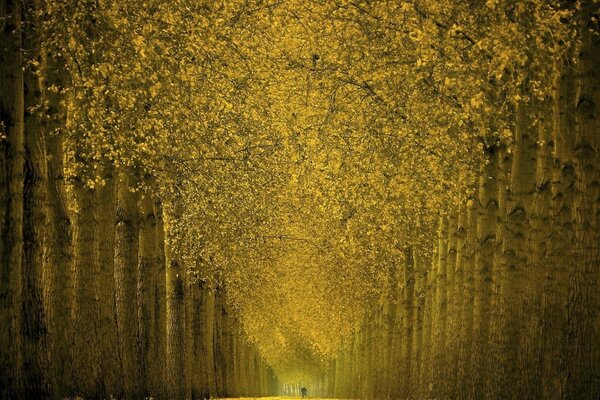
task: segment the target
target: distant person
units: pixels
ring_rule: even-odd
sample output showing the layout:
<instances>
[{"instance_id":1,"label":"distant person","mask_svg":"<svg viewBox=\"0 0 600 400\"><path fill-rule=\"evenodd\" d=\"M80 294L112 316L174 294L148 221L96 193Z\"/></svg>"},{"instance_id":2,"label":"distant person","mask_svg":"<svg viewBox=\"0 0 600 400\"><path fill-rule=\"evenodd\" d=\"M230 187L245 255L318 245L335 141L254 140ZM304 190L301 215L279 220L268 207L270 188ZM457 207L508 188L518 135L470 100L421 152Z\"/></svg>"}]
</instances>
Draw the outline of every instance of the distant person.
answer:
<instances>
[{"instance_id":1,"label":"distant person","mask_svg":"<svg viewBox=\"0 0 600 400\"><path fill-rule=\"evenodd\" d=\"M301 390L301 394L302 398L306 397L307 393L307 389L304 387L302 387Z\"/></svg>"}]
</instances>

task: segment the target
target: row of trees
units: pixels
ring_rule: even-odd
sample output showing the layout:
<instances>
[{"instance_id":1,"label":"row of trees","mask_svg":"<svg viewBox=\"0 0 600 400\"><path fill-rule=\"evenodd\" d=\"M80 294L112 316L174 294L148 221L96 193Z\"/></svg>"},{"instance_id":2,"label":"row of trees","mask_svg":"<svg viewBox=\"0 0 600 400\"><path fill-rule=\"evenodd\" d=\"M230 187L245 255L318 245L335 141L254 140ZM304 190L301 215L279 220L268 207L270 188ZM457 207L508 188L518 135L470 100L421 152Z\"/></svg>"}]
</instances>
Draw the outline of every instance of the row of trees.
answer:
<instances>
[{"instance_id":1,"label":"row of trees","mask_svg":"<svg viewBox=\"0 0 600 400\"><path fill-rule=\"evenodd\" d=\"M158 32L137 25L161 4L132 4L128 10L118 9L119 3L19 1L5 0L0 4L1 36L0 112L2 119L0 138L0 225L2 229L0 255L0 399L81 397L88 398L196 398L212 396L263 395L273 391L278 381L255 345L250 343L229 306L224 281L208 280L200 261L184 257L181 221L177 219L183 207L180 184L191 176L184 171L189 165L164 164L178 143L158 155L151 152L163 144L154 124L172 124L175 117L165 104L189 95L193 89L152 96L152 88L138 88L145 83L134 60L144 51L134 47L139 32L171 35L164 41L175 40L182 29ZM183 127L173 128L174 136L182 134ZM159 62L148 53L146 63ZM171 14L161 16L168 19L180 16Z\"/></svg>"},{"instance_id":2,"label":"row of trees","mask_svg":"<svg viewBox=\"0 0 600 400\"><path fill-rule=\"evenodd\" d=\"M130 398L262 395L306 385L311 393L340 397L438 397L442 398L519 397L594 398L598 391L597 315L598 93L598 7L594 1L562 2L552 0L428 1L228 1L2 0L0 225L2 229L0 291L0 361L2 397L116 396Z\"/></svg>"},{"instance_id":3,"label":"row of trees","mask_svg":"<svg viewBox=\"0 0 600 400\"><path fill-rule=\"evenodd\" d=\"M521 97L515 100L512 121L512 142L489 141L484 144L485 158L480 167L479 178L465 203L441 214L432 253L415 246L406 246L400 263L389 270L389 287L371 316L360 322L330 367L329 394L336 397L395 398L547 398L594 399L600 394L599 314L600 298L598 288L600 269L597 252L600 228L598 216L600 148L599 136L600 40L597 3L583 1L574 12L575 38L566 52L555 58L541 94L536 96L529 76L521 86Z\"/></svg>"}]
</instances>

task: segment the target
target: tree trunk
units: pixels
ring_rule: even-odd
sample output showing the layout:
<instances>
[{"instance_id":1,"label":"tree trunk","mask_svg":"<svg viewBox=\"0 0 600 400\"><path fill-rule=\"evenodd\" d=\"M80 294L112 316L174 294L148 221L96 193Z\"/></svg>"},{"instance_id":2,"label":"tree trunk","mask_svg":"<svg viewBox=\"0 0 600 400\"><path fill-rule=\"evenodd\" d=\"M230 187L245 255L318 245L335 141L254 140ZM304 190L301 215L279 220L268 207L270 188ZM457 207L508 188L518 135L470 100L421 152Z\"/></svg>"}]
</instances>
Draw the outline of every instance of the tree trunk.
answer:
<instances>
[{"instance_id":1,"label":"tree trunk","mask_svg":"<svg viewBox=\"0 0 600 400\"><path fill-rule=\"evenodd\" d=\"M570 65L571 51L567 61L557 63L553 107L553 123L552 142L554 146L552 176L552 229L550 262L545 271L542 304L542 367L543 398L557 397L562 399L565 395L566 368L565 363L565 342L566 310L568 293L569 265L572 253L573 233L573 208L575 192L575 164L573 151L575 140L574 120L575 100L575 75Z\"/></svg>"},{"instance_id":2,"label":"tree trunk","mask_svg":"<svg viewBox=\"0 0 600 400\"><path fill-rule=\"evenodd\" d=\"M21 1L3 0L0 4L0 15L3 21L0 46L0 116L1 120L0 133L0 163L2 167L0 179L0 215L1 219L0 278L0 370L4 371L0 376L0 395L5 398L18 397L22 394L21 375L23 364L21 356L22 337L20 328L23 243L23 180L24 158L24 96L21 15Z\"/></svg>"},{"instance_id":3,"label":"tree trunk","mask_svg":"<svg viewBox=\"0 0 600 400\"><path fill-rule=\"evenodd\" d=\"M185 395L187 399L191 399L193 389L192 384L192 375L195 371L193 363L193 337L192 324L193 304L192 277L188 270L184 269L183 271L184 285L184 328L185 332L184 343L185 352L184 355L185 387L186 388Z\"/></svg>"},{"instance_id":4,"label":"tree trunk","mask_svg":"<svg viewBox=\"0 0 600 400\"><path fill-rule=\"evenodd\" d=\"M104 184L97 189L98 215L98 239L97 243L98 273L98 330L101 350L100 355L101 376L100 380L101 390L106 398L113 396L118 398L124 395L123 371L119 352L117 314L116 310L115 283L115 239L116 217L116 189L113 164L105 159L102 174Z\"/></svg>"},{"instance_id":5,"label":"tree trunk","mask_svg":"<svg viewBox=\"0 0 600 400\"><path fill-rule=\"evenodd\" d=\"M69 395L73 384L71 380L73 374L70 347L73 338L71 314L71 306L73 301L71 268L73 264L71 219L68 211L64 175L64 154L63 145L65 133L66 114L63 104L64 96L54 91L46 90L51 87L65 88L65 74L58 66L64 66L64 60L44 49L45 62L43 60L45 82L42 86L44 99L47 103L44 134L47 147L47 199L46 210L48 221L48 251L44 262L46 313L48 328L50 365L49 369L54 394L61 398Z\"/></svg>"},{"instance_id":6,"label":"tree trunk","mask_svg":"<svg viewBox=\"0 0 600 400\"><path fill-rule=\"evenodd\" d=\"M506 212L508 204L508 191L510 167L512 163L512 155L503 147L499 147L499 164L497 184L498 190L498 211L497 216L495 255L493 261L493 291L492 304L491 308L492 312L490 328L490 359L488 364L490 367L489 376L489 380L486 385L489 389L490 397L494 398L500 395L501 391L500 387L502 375L501 365L504 354L503 345L504 337L504 333L501 322L504 314L505 302L503 298L503 287L507 284L503 281L505 274L504 269L506 265L505 256L502 250L505 239L507 234L506 229Z\"/></svg>"},{"instance_id":7,"label":"tree trunk","mask_svg":"<svg viewBox=\"0 0 600 400\"><path fill-rule=\"evenodd\" d=\"M414 353L412 359L412 365L411 370L413 374L413 386L411 392L413 396L421 397L425 395L423 385L421 378L424 367L422 356L423 354L423 344L424 304L425 276L424 263L422 257L417 251L413 249L414 271L414 292L413 296L414 306L414 336L413 340L414 346Z\"/></svg>"},{"instance_id":8,"label":"tree trunk","mask_svg":"<svg viewBox=\"0 0 600 400\"><path fill-rule=\"evenodd\" d=\"M167 218L165 222L165 230L167 237L165 248L166 272L166 299L167 305L166 314L167 326L166 369L167 394L169 398L178 399L185 398L184 346L185 332L184 287L183 266L173 236L171 221L175 222L178 215L176 199L170 199L174 204L165 204L165 214Z\"/></svg>"},{"instance_id":9,"label":"tree trunk","mask_svg":"<svg viewBox=\"0 0 600 400\"><path fill-rule=\"evenodd\" d=\"M116 303L119 344L122 366L125 398L141 398L139 369L140 361L137 356L137 289L138 252L139 248L139 216L138 205L137 182L132 173L125 171L120 171L118 175L117 188L117 202L115 248L115 273Z\"/></svg>"},{"instance_id":10,"label":"tree trunk","mask_svg":"<svg viewBox=\"0 0 600 400\"><path fill-rule=\"evenodd\" d=\"M156 313L154 329L156 337L156 345L154 350L155 354L154 358L158 362L151 368L158 384L156 391L153 395L158 398L162 398L166 397L166 370L165 366L167 338L166 291L166 272L165 249L165 236L163 214L163 209L161 201L157 198L154 203L154 213L156 221L156 255L157 277L154 289L155 294L154 297L155 304L154 308Z\"/></svg>"},{"instance_id":11,"label":"tree trunk","mask_svg":"<svg viewBox=\"0 0 600 400\"><path fill-rule=\"evenodd\" d=\"M161 382L156 372L162 360L156 358L156 349L159 338L155 329L157 316L156 309L156 290L159 272L157 238L157 229L154 202L149 187L141 200L141 221L139 235L139 262L137 274L138 285L137 289L138 305L137 315L138 323L138 352L141 388L144 397L156 396Z\"/></svg>"},{"instance_id":12,"label":"tree trunk","mask_svg":"<svg viewBox=\"0 0 600 400\"><path fill-rule=\"evenodd\" d=\"M447 241L448 245L447 249L446 284L446 296L447 300L446 305L447 324L446 335L446 349L445 351L448 365L454 365L454 368L449 368L446 385L448 394L453 398L457 398L457 379L460 370L464 365L459 364L459 353L460 348L457 344L458 338L458 329L460 318L458 311L460 309L457 303L456 276L457 252L457 244L459 236L458 223L461 214L452 212L448 218Z\"/></svg>"},{"instance_id":13,"label":"tree trunk","mask_svg":"<svg viewBox=\"0 0 600 400\"><path fill-rule=\"evenodd\" d=\"M47 182L46 149L39 112L42 106L40 80L32 65L25 69L25 138L23 228L23 256L22 309L21 330L23 337L23 375L24 395L28 398L41 398L49 395L47 341L47 330L44 312L42 274L47 234L47 219L45 207L47 195ZM40 44L37 35L36 6L31 2L24 2L24 9L28 28L24 35L24 48L31 54L35 55L35 61L40 65Z\"/></svg>"},{"instance_id":14,"label":"tree trunk","mask_svg":"<svg viewBox=\"0 0 600 400\"><path fill-rule=\"evenodd\" d=\"M536 157L535 150L536 134L531 125L531 117L529 113L533 112L532 108L521 103L517 107L514 147L510 178L510 192L508 198L506 220L506 236L503 242L504 263L501 273L502 278L501 287L504 305L502 309L503 353L500 391L509 399L517 398L520 393L524 393L523 382L524 376L520 368L524 361L520 352L520 336L523 332L525 315L523 314L526 272L529 258L526 243L527 236L530 231L530 223L533 195L535 187L535 171Z\"/></svg>"},{"instance_id":15,"label":"tree trunk","mask_svg":"<svg viewBox=\"0 0 600 400\"><path fill-rule=\"evenodd\" d=\"M488 379L488 366L489 342L493 292L493 280L494 274L493 269L496 246L496 224L498 209L498 193L497 178L500 152L497 144L486 148L487 158L481 168L479 180L479 190L477 224L477 244L480 250L476 253L474 264L477 288L476 293L478 297L475 303L474 318L475 324L473 354L474 361L473 370L475 374L474 386L476 398L487 398L489 394L486 387Z\"/></svg>"},{"instance_id":16,"label":"tree trunk","mask_svg":"<svg viewBox=\"0 0 600 400\"><path fill-rule=\"evenodd\" d=\"M468 205L464 205L460 209L458 213L456 232L456 259L454 283L451 287L452 292L448 294L452 299L452 309L448 311L448 315L453 315L453 324L448 329L451 334L453 333L454 338L452 343L454 347L453 352L455 357L456 363L455 371L453 375L456 382L453 388L453 393L457 393L466 386L461 384L461 380L465 377L468 364L468 357L464 344L466 343L465 308L468 304L470 294L465 292L464 286L468 283L469 276L472 272L465 263L467 247Z\"/></svg>"},{"instance_id":17,"label":"tree trunk","mask_svg":"<svg viewBox=\"0 0 600 400\"><path fill-rule=\"evenodd\" d=\"M203 327L203 345L204 363L206 371L207 389L211 396L216 396L216 377L214 345L215 313L215 306L214 289L207 287L204 295L203 308L205 311L202 315Z\"/></svg>"},{"instance_id":18,"label":"tree trunk","mask_svg":"<svg viewBox=\"0 0 600 400\"><path fill-rule=\"evenodd\" d=\"M600 343L600 292L597 287L600 280L600 128L600 39L599 14L597 4L590 2L585 2L581 11L581 47L579 51L579 75L576 99L576 140L575 147L577 180L574 212L575 226L575 246L570 270L567 327L567 367L566 398L593 399L600 397L600 350L597 344Z\"/></svg>"},{"instance_id":19,"label":"tree trunk","mask_svg":"<svg viewBox=\"0 0 600 400\"><path fill-rule=\"evenodd\" d=\"M202 318L207 311L206 309L205 290L204 288L205 282L199 280L194 283L192 288L193 292L192 334L193 336L193 363L194 369L192 386L194 389L192 395L193 398L207 398L208 393L207 388L208 384L207 379L207 364L205 361L204 347L203 343L204 337L204 327Z\"/></svg>"},{"instance_id":20,"label":"tree trunk","mask_svg":"<svg viewBox=\"0 0 600 400\"><path fill-rule=\"evenodd\" d=\"M464 248L462 252L462 268L464 272L463 286L464 298L462 314L462 318L464 325L464 331L462 335L465 338L461 345L464 349L465 359L463 366L461 379L458 380L462 382L460 395L466 398L473 398L474 394L473 369L474 326L477 321L474 320L475 296L481 294L476 292L477 288L475 284L476 274L474 265L475 257L478 248L477 237L477 212L479 203L478 200L478 186L475 186L473 193L469 198L467 204L467 214L465 230L465 239Z\"/></svg>"},{"instance_id":21,"label":"tree trunk","mask_svg":"<svg viewBox=\"0 0 600 400\"><path fill-rule=\"evenodd\" d=\"M541 105L541 110L538 120L538 135L535 174L535 192L533 197L530 221L530 232L528 236L529 258L526 274L525 295L526 300L524 310L525 316L523 336L521 343L524 362L521 366L525 379L522 386L527 390L520 395L529 398L540 398L542 386L541 380L542 340L542 293L544 285L545 270L551 267L550 250L552 230L551 217L551 193L550 189L551 173L551 113L549 95L546 100Z\"/></svg>"},{"instance_id":22,"label":"tree trunk","mask_svg":"<svg viewBox=\"0 0 600 400\"><path fill-rule=\"evenodd\" d=\"M75 290L73 310L74 318L74 341L73 352L74 392L78 395L84 397L96 397L100 395L98 386L99 372L99 359L96 298L96 284L97 260L95 253L97 226L95 194L95 190L85 185L85 175L75 178L74 189L77 211L74 244L74 284Z\"/></svg>"},{"instance_id":23,"label":"tree trunk","mask_svg":"<svg viewBox=\"0 0 600 400\"><path fill-rule=\"evenodd\" d=\"M404 316L403 331L402 362L404 363L403 390L404 397L411 397L410 386L411 379L414 379L414 373L412 369L411 361L413 356L414 348L413 334L414 326L414 309L415 275L415 263L413 249L412 247L407 247L404 252L403 271L403 277L404 283L403 296Z\"/></svg>"},{"instance_id":24,"label":"tree trunk","mask_svg":"<svg viewBox=\"0 0 600 400\"><path fill-rule=\"evenodd\" d=\"M444 381L448 370L446 361L447 357L446 339L447 323L447 247L448 249L447 239L448 223L446 218L440 217L438 237L438 254L436 280L436 297L433 324L432 328L433 336L433 353L434 361L433 365L434 371L432 380L434 385L432 389L435 396L444 397L446 396Z\"/></svg>"}]
</instances>

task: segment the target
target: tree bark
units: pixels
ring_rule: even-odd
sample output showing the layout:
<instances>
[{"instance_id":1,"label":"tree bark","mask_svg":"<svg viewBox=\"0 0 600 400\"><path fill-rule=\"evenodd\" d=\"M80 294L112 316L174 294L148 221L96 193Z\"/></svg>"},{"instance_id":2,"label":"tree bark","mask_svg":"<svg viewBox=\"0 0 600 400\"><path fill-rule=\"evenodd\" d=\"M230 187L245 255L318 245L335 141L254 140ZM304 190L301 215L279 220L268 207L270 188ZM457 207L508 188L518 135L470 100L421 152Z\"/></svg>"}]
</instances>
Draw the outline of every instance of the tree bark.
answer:
<instances>
[{"instance_id":1,"label":"tree bark","mask_svg":"<svg viewBox=\"0 0 600 400\"><path fill-rule=\"evenodd\" d=\"M535 113L533 108L520 102L517 106L513 157L510 176L510 191L508 197L506 219L506 236L503 242L503 250L505 263L502 267L501 275L502 279L501 285L503 305L502 311L503 351L500 393L504 393L507 399L518 398L519 394L524 392L523 381L525 377L520 367L524 361L519 351L524 325L525 315L523 314L526 272L529 265L529 260L526 240L530 230L531 215L533 195L535 188L535 169L536 161L535 144L537 134L531 124L531 113Z\"/></svg>"},{"instance_id":2,"label":"tree bark","mask_svg":"<svg viewBox=\"0 0 600 400\"><path fill-rule=\"evenodd\" d=\"M157 277L154 289L155 294L154 297L155 304L154 308L156 313L154 330L157 338L154 357L157 362L152 369L153 373L156 377L156 382L159 383L154 394L158 398L162 398L166 397L166 370L165 366L167 341L166 284L165 234L162 201L157 197L154 202L154 213L156 221L156 240L155 245L157 250L156 255Z\"/></svg>"},{"instance_id":3,"label":"tree bark","mask_svg":"<svg viewBox=\"0 0 600 400\"><path fill-rule=\"evenodd\" d=\"M404 363L403 392L405 397L410 397L410 385L411 379L414 379L414 372L411 363L414 351L415 351L413 338L414 322L414 314L415 270L414 250L412 246L406 248L404 253L403 270L403 282L404 280L403 297L404 317L403 330L402 361Z\"/></svg>"},{"instance_id":4,"label":"tree bark","mask_svg":"<svg viewBox=\"0 0 600 400\"><path fill-rule=\"evenodd\" d=\"M73 384L71 380L73 375L70 347L73 338L71 314L71 307L73 300L71 268L73 264L72 233L72 224L68 209L65 186L64 167L64 144L66 117L66 111L63 104L65 97L56 91L46 90L50 87L64 88L66 84L64 72L58 66L64 66L64 59L44 48L43 55L45 59L42 63L45 82L42 86L43 97L47 104L45 111L46 115L44 132L47 151L47 199L46 210L48 221L48 237L47 254L44 262L46 314L48 329L50 365L49 369L54 394L61 398L69 395Z\"/></svg>"},{"instance_id":5,"label":"tree bark","mask_svg":"<svg viewBox=\"0 0 600 400\"><path fill-rule=\"evenodd\" d=\"M151 188L147 188L140 201L141 219L139 234L139 261L137 273L137 286L138 307L137 311L138 329L138 352L141 388L144 397L156 396L161 383L156 372L162 360L156 358L156 350L158 339L156 329L156 290L159 272L157 238L157 227L154 202L151 192Z\"/></svg>"},{"instance_id":6,"label":"tree bark","mask_svg":"<svg viewBox=\"0 0 600 400\"><path fill-rule=\"evenodd\" d=\"M22 393L22 383L21 374L23 363L21 356L22 340L20 321L21 317L21 301L23 242L23 180L24 158L24 95L22 41L22 16L21 1L3 0L0 4L0 15L2 22L0 49L0 116L1 120L0 133L0 163L2 167L0 179L0 217L2 242L0 250L0 370L6 371L0 375L0 395L5 398L18 398Z\"/></svg>"},{"instance_id":7,"label":"tree bark","mask_svg":"<svg viewBox=\"0 0 600 400\"><path fill-rule=\"evenodd\" d=\"M600 200L600 25L598 7L592 2L587 2L582 5L580 20L581 34L581 46L579 50L578 80L575 117L576 123L576 132L575 153L577 178L576 185L577 190L574 207L575 231L574 251L570 270L567 324L567 357L566 364L569 371L566 384L566 398L592 399L600 397L600 350L597 345L600 341L600 292L597 285L600 280L600 214L598 208Z\"/></svg>"},{"instance_id":8,"label":"tree bark","mask_svg":"<svg viewBox=\"0 0 600 400\"><path fill-rule=\"evenodd\" d=\"M100 383L103 394L106 398L115 397L119 398L124 395L123 373L118 340L118 329L116 305L115 268L115 250L116 212L117 204L114 166L110 161L104 160L102 173L103 185L96 190L98 209L98 238L96 250L98 261L98 330L101 351L100 356L100 366L101 370Z\"/></svg>"},{"instance_id":9,"label":"tree bark","mask_svg":"<svg viewBox=\"0 0 600 400\"><path fill-rule=\"evenodd\" d=\"M185 395L184 347L185 331L184 288L183 267L173 235L174 224L179 214L177 210L178 205L177 199L173 198L171 203L165 204L165 233L167 237L165 248L166 272L166 301L167 305L166 314L167 327L166 358L166 371L167 393L169 398L184 399Z\"/></svg>"},{"instance_id":10,"label":"tree bark","mask_svg":"<svg viewBox=\"0 0 600 400\"><path fill-rule=\"evenodd\" d=\"M500 154L497 143L486 148L486 160L482 166L479 179L477 227L477 243L479 250L476 254L474 263L478 298L475 303L474 318L475 324L473 353L474 357L473 369L475 373L474 385L476 398L488 398L489 394L487 384L489 376L489 364L488 360L492 306L494 273L493 269L496 246L496 225L498 210L498 171Z\"/></svg>"},{"instance_id":11,"label":"tree bark","mask_svg":"<svg viewBox=\"0 0 600 400\"><path fill-rule=\"evenodd\" d=\"M117 319L119 343L119 350L121 357L125 397L129 399L141 397L139 368L140 362L137 356L137 335L138 331L136 306L137 302L137 279L139 240L139 219L137 185L137 181L132 173L127 171L119 171L117 185L117 202L115 244L115 278Z\"/></svg>"},{"instance_id":12,"label":"tree bark","mask_svg":"<svg viewBox=\"0 0 600 400\"><path fill-rule=\"evenodd\" d=\"M447 240L448 223L446 218L440 217L438 237L438 257L436 270L436 300L434 306L434 316L432 328L433 336L433 365L434 371L432 380L433 384L432 390L435 396L446 397L446 389L443 383L446 378L448 369L446 361L447 359L446 349L447 331L447 251L448 247Z\"/></svg>"},{"instance_id":13,"label":"tree bark","mask_svg":"<svg viewBox=\"0 0 600 400\"><path fill-rule=\"evenodd\" d=\"M84 397L95 397L100 395L98 386L99 372L98 330L97 323L96 284L97 260L95 253L97 227L95 190L85 185L85 172L82 172L74 181L74 190L77 213L76 214L76 225L74 241L74 294L73 315L74 341L73 352L74 392L78 395Z\"/></svg>"},{"instance_id":14,"label":"tree bark","mask_svg":"<svg viewBox=\"0 0 600 400\"><path fill-rule=\"evenodd\" d=\"M23 255L22 310L21 329L23 336L23 374L24 396L30 398L42 398L48 396L50 391L48 378L47 331L43 297L43 270L45 249L47 245L47 219L45 206L47 195L47 180L46 149L40 114L42 99L38 74L31 64L25 70L24 86L25 92L25 140L23 210ZM26 50L33 55L31 60L41 64L41 44L37 36L38 23L36 15L36 5L31 1L27 1L23 3L24 19L27 25L23 43Z\"/></svg>"}]
</instances>

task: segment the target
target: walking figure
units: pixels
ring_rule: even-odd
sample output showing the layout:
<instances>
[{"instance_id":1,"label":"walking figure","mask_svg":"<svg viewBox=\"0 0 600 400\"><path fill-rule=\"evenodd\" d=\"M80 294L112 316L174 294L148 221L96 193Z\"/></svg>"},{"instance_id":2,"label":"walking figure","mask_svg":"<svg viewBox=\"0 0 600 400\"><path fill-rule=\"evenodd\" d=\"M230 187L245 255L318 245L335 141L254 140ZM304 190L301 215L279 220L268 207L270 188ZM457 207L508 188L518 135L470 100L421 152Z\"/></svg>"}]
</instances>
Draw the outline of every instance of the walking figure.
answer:
<instances>
[{"instance_id":1,"label":"walking figure","mask_svg":"<svg viewBox=\"0 0 600 400\"><path fill-rule=\"evenodd\" d=\"M301 391L302 398L306 397L307 393L307 390L304 386L303 388L302 386Z\"/></svg>"}]
</instances>

